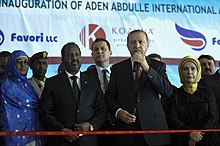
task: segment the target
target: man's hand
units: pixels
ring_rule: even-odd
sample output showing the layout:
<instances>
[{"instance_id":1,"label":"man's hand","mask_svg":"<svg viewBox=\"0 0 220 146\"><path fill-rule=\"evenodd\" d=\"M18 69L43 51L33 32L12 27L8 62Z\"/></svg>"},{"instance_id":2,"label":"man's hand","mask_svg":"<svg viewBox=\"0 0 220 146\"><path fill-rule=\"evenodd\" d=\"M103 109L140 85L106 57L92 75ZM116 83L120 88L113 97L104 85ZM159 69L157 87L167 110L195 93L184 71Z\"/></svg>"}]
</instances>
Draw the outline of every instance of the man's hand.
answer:
<instances>
[{"instance_id":1,"label":"man's hand","mask_svg":"<svg viewBox=\"0 0 220 146\"><path fill-rule=\"evenodd\" d=\"M131 57L134 62L138 62L141 66L144 71L147 72L148 72L150 67L149 66L145 58L145 55L144 55L140 53L136 52L134 53L133 53Z\"/></svg>"},{"instance_id":2,"label":"man's hand","mask_svg":"<svg viewBox=\"0 0 220 146\"><path fill-rule=\"evenodd\" d=\"M139 62L137 63L143 64L143 63L145 60L145 56L143 54L136 52L134 53L133 53L131 57L133 58L131 59L135 62Z\"/></svg>"},{"instance_id":3,"label":"man's hand","mask_svg":"<svg viewBox=\"0 0 220 146\"><path fill-rule=\"evenodd\" d=\"M93 126L88 122L84 122L82 123L76 124L74 125L74 129L77 131L90 131L90 127Z\"/></svg>"},{"instance_id":4,"label":"man's hand","mask_svg":"<svg viewBox=\"0 0 220 146\"><path fill-rule=\"evenodd\" d=\"M74 134L72 135L63 135L63 138L70 142L77 140L79 137L78 135ZM63 128L62 131L66 132L67 131L72 131L72 130L67 128Z\"/></svg>"},{"instance_id":5,"label":"man's hand","mask_svg":"<svg viewBox=\"0 0 220 146\"><path fill-rule=\"evenodd\" d=\"M136 116L135 116L131 114L125 110L119 110L117 116L119 119L128 124L130 124L136 121Z\"/></svg>"},{"instance_id":6,"label":"man's hand","mask_svg":"<svg viewBox=\"0 0 220 146\"><path fill-rule=\"evenodd\" d=\"M202 132L191 132L189 135L191 139L195 142L198 142L202 140L204 133Z\"/></svg>"}]
</instances>

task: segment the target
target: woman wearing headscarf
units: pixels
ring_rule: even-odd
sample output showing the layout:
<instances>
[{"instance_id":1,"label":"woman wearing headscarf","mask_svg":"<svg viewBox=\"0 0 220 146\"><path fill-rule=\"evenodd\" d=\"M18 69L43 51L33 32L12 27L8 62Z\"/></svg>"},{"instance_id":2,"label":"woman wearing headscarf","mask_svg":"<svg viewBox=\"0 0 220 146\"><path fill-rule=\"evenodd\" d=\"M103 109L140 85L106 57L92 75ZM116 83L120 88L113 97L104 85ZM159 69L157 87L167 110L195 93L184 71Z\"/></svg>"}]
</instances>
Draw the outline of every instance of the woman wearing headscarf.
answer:
<instances>
[{"instance_id":1,"label":"woman wearing headscarf","mask_svg":"<svg viewBox=\"0 0 220 146\"><path fill-rule=\"evenodd\" d=\"M6 67L6 73L2 81L2 84L0 90L1 97L0 100L3 110L1 122L3 122L3 131L20 132L38 131L42 131L43 129L40 123L38 116L38 101L39 99L34 89L31 84L28 80L26 76L28 71L28 57L26 53L20 50L15 50L11 55L8 60ZM42 146L43 144L42 137L36 136L5 136L4 139L5 146Z\"/></svg>"},{"instance_id":2,"label":"woman wearing headscarf","mask_svg":"<svg viewBox=\"0 0 220 146\"><path fill-rule=\"evenodd\" d=\"M209 89L198 85L198 83L201 77L201 67L199 62L197 58L191 56L187 56L179 61L178 69L182 85L182 86L175 91L172 96L168 98L168 109L169 107L168 117L170 128L175 129L189 129L193 130L200 129L212 129L216 127L217 115L217 110L215 97L213 92ZM178 133L172 135L172 145L175 146L218 146L218 139L215 133L193 132L188 133Z\"/></svg>"}]
</instances>

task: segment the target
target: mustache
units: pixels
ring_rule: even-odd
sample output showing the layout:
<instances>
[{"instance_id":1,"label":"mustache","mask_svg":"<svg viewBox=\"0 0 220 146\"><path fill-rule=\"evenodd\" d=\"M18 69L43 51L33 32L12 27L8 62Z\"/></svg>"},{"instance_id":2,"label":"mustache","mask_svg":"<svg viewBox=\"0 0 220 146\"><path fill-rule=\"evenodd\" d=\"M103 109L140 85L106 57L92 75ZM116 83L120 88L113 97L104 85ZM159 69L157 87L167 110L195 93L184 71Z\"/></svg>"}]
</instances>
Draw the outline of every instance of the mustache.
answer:
<instances>
[{"instance_id":1,"label":"mustache","mask_svg":"<svg viewBox=\"0 0 220 146\"><path fill-rule=\"evenodd\" d=\"M210 73L211 71L211 69L205 69L205 72L209 71Z\"/></svg>"},{"instance_id":2,"label":"mustache","mask_svg":"<svg viewBox=\"0 0 220 146\"><path fill-rule=\"evenodd\" d=\"M79 60L75 59L73 59L72 58L71 63L73 63L77 62L78 64Z\"/></svg>"}]
</instances>

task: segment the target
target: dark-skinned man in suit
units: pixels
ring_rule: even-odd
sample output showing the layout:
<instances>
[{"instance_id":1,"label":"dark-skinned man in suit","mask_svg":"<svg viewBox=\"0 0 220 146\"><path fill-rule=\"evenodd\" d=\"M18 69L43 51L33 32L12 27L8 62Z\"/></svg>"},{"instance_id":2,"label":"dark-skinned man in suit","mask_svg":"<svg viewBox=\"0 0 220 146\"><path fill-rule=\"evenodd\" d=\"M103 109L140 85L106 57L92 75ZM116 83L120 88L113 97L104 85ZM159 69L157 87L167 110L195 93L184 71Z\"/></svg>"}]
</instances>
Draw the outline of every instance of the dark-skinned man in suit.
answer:
<instances>
[{"instance_id":1,"label":"dark-skinned man in suit","mask_svg":"<svg viewBox=\"0 0 220 146\"><path fill-rule=\"evenodd\" d=\"M53 131L90 131L97 130L101 127L105 120L106 114L106 106L105 102L104 97L100 88L98 80L79 71L81 66L81 53L80 49L76 43L70 42L63 46L61 51L62 57L62 61L65 66L65 71L46 80L46 84L41 97L40 104L40 116L42 120L44 126L46 130ZM97 136L82 136L74 134L73 135L57 136L49 136L47 140L47 146L97 146L98 144Z\"/></svg>"}]
</instances>

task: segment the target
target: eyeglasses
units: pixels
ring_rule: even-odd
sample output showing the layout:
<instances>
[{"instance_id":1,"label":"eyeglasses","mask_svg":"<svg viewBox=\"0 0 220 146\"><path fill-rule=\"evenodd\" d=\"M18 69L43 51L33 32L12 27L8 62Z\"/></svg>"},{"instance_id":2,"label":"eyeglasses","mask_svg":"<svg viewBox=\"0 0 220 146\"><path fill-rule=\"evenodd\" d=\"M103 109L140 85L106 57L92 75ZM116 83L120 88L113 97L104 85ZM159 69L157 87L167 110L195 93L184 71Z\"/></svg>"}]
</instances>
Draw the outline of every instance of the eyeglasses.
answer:
<instances>
[{"instance_id":1,"label":"eyeglasses","mask_svg":"<svg viewBox=\"0 0 220 146\"><path fill-rule=\"evenodd\" d=\"M27 60L17 59L16 62L16 64L20 64L21 66L21 64L28 65L29 63L29 61Z\"/></svg>"}]
</instances>

